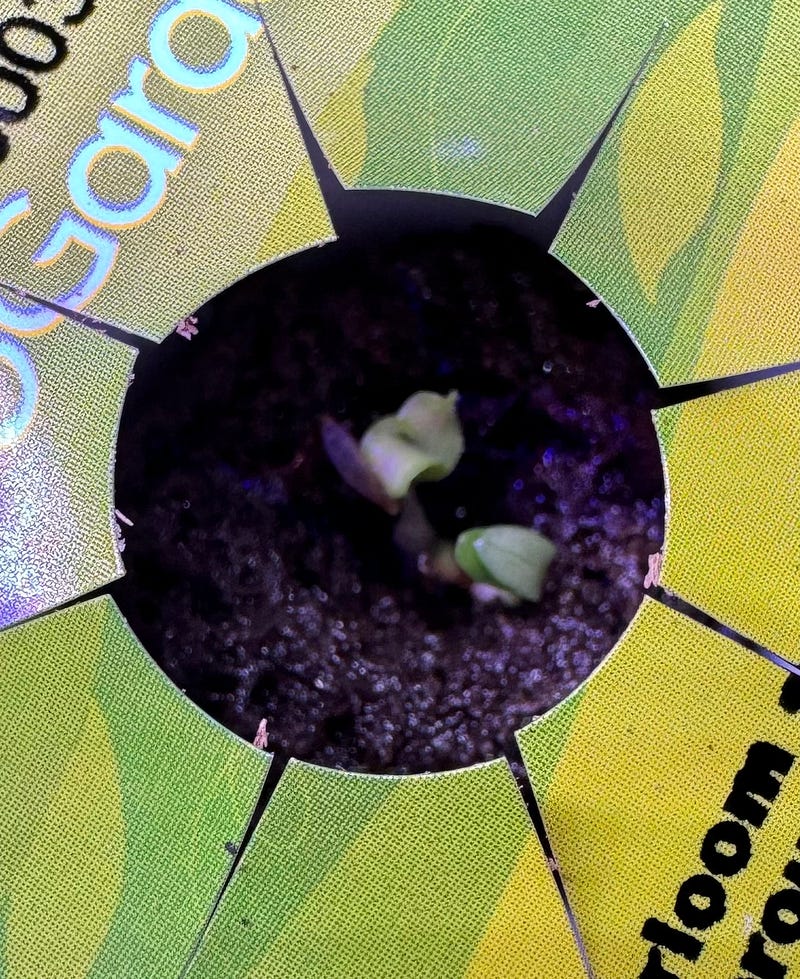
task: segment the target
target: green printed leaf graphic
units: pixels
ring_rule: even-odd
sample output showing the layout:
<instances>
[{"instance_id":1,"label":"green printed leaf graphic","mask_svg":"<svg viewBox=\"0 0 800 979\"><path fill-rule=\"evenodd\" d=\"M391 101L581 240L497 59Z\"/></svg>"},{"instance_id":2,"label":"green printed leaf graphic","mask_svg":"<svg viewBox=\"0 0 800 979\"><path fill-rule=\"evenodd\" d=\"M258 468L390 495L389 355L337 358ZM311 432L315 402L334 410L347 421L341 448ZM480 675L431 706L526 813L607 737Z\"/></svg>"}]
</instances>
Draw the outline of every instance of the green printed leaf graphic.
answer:
<instances>
[{"instance_id":1,"label":"green printed leaf graphic","mask_svg":"<svg viewBox=\"0 0 800 979\"><path fill-rule=\"evenodd\" d=\"M618 178L621 212L626 242L643 291L651 304L657 301L659 283L668 264L700 227L713 201L720 170L723 148L723 121L721 95L715 60L715 45L723 4L716 2L700 15L680 34L644 80L630 108L622 129Z\"/></svg>"},{"instance_id":2,"label":"green printed leaf graphic","mask_svg":"<svg viewBox=\"0 0 800 979\"><path fill-rule=\"evenodd\" d=\"M58 788L19 865L15 880L19 888L12 887L6 942L7 973L15 979L63 979L67 976L83 977L88 974L106 936L122 891L125 843L125 835L115 757L105 719L95 701L91 705L78 743L63 771Z\"/></svg>"},{"instance_id":3,"label":"green printed leaf graphic","mask_svg":"<svg viewBox=\"0 0 800 979\"><path fill-rule=\"evenodd\" d=\"M747 0L727 0L718 33L716 61L719 73L724 118L725 168L729 167L734 161L743 131L753 107L751 100L756 92L758 77L765 63L775 63L764 50L770 24L780 14L772 3L755 4Z\"/></svg>"},{"instance_id":4,"label":"green printed leaf graphic","mask_svg":"<svg viewBox=\"0 0 800 979\"><path fill-rule=\"evenodd\" d=\"M583 974L551 876L507 763L499 761L455 772L395 778L357 775L291 762L277 789L186 975L190 979L393 979L403 976L437 979L510 979L535 976L574 979Z\"/></svg>"}]
</instances>

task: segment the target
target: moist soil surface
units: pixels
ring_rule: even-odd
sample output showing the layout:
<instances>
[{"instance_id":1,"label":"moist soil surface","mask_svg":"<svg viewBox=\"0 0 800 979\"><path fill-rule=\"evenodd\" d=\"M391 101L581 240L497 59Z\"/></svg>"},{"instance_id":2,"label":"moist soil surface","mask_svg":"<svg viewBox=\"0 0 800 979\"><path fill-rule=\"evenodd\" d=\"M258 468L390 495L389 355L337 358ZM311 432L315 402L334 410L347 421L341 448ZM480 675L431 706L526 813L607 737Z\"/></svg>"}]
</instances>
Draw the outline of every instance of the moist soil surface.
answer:
<instances>
[{"instance_id":1,"label":"moist soil surface","mask_svg":"<svg viewBox=\"0 0 800 979\"><path fill-rule=\"evenodd\" d=\"M123 417L117 460L117 505L135 524L125 530L127 576L111 589L132 627L174 682L214 717L249 741L266 718L270 749L325 765L372 772L434 771L496 758L507 750L514 732L566 696L608 653L639 605L648 557L663 539L663 474L650 412L657 389L639 353L606 311L585 305L593 297L554 262L524 240L494 229L403 240L384 249L338 257L335 244L324 262L285 261L237 284L200 311L198 336L189 343L177 336L141 356ZM392 542L393 520L345 486L320 446L319 418L330 414L359 436L376 416L393 413L409 395L423 389L444 393L456 388L467 450L450 478L420 488L420 499L440 535L451 539L470 526L513 522L538 529L558 545L541 602L512 609L475 604L467 591L426 580Z\"/></svg>"}]
</instances>

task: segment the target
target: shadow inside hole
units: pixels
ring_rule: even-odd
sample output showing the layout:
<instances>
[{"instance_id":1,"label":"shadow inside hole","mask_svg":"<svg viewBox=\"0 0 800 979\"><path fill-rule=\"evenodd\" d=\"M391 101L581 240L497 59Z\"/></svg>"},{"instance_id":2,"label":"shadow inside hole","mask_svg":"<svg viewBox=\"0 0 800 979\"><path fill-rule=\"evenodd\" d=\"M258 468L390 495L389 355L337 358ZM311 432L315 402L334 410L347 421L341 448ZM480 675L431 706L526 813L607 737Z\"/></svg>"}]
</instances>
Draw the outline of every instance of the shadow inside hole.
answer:
<instances>
[{"instance_id":1,"label":"shadow inside hole","mask_svg":"<svg viewBox=\"0 0 800 979\"><path fill-rule=\"evenodd\" d=\"M126 531L126 575L112 590L133 629L173 680L204 709L245 738L252 740L261 717L267 718L270 748L324 765L374 772L434 771L462 766L503 755L514 731L567 695L609 651L639 605L648 556L663 539L663 474L650 413L657 387L633 344L605 311L585 306L592 295L533 244L505 230L478 227L402 238L367 252L335 246L265 269L224 292L200 311L199 334L190 344L177 336L141 356L123 417L117 457L117 505L135 524ZM345 487L320 447L318 417L331 414L359 436L377 415L393 413L414 390L449 391L457 388L467 451L449 479L422 487L419 496L440 536L452 538L470 526L515 522L541 530L559 547L541 603L512 610L476 606L466 592L425 581L392 542L392 519Z\"/></svg>"}]
</instances>

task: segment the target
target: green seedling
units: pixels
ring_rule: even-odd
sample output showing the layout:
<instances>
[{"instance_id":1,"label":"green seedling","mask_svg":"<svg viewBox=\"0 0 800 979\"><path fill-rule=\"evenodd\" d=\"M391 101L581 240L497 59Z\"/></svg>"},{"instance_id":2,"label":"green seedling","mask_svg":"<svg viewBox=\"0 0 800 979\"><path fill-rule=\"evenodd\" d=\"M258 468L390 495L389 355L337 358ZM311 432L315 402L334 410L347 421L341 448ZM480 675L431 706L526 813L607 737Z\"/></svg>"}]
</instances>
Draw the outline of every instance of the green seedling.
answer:
<instances>
[{"instance_id":1,"label":"green seedling","mask_svg":"<svg viewBox=\"0 0 800 979\"><path fill-rule=\"evenodd\" d=\"M345 427L328 416L322 417L321 428L323 444L328 456L345 482L362 495L391 514L397 515L415 483L442 479L453 471L464 450L463 436L456 410L457 392L452 392L446 397L424 390L413 395L404 403L396 414L379 419L370 426L358 443Z\"/></svg>"},{"instance_id":2,"label":"green seedling","mask_svg":"<svg viewBox=\"0 0 800 979\"><path fill-rule=\"evenodd\" d=\"M545 577L556 552L554 544L548 539L534 530L514 525L499 525L468 530L459 535L455 547L455 559L458 565L473 582L489 584L520 598L535 602L540 600Z\"/></svg>"},{"instance_id":3,"label":"green seedling","mask_svg":"<svg viewBox=\"0 0 800 979\"><path fill-rule=\"evenodd\" d=\"M464 439L456 408L458 395L454 390L445 396L421 390L406 400L396 414L378 419L366 430L359 443L344 426L327 416L322 419L321 434L326 453L346 484L398 519L393 537L399 549L416 556L420 572L441 582L470 588L476 596L487 592L508 604L540 600L544 578L557 549L540 533L520 526L508 525L475 528L461 533L455 545L439 538L427 518L413 488L419 483L442 480L453 472L464 452Z\"/></svg>"},{"instance_id":4,"label":"green seedling","mask_svg":"<svg viewBox=\"0 0 800 979\"><path fill-rule=\"evenodd\" d=\"M368 464L357 441L346 428L329 416L322 416L320 428L323 446L328 457L345 483L360 494L392 515L397 515L402 508L399 501L389 496L381 481Z\"/></svg>"},{"instance_id":5,"label":"green seedling","mask_svg":"<svg viewBox=\"0 0 800 979\"><path fill-rule=\"evenodd\" d=\"M414 483L442 480L454 470L464 450L464 441L456 409L458 394L454 391L445 397L434 393L422 391L415 394L405 401L396 414L379 419L368 428L361 440L360 447L367 464L379 479L389 497L396 500L405 499Z\"/></svg>"}]
</instances>

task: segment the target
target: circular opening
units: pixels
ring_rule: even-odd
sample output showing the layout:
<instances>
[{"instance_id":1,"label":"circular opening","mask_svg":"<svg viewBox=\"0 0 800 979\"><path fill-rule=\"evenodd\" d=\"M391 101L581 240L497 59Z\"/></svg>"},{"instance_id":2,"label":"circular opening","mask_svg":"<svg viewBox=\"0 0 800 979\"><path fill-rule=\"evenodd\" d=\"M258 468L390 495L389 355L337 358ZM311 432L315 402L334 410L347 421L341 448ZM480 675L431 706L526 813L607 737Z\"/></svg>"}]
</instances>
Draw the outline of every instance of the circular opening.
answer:
<instances>
[{"instance_id":1,"label":"circular opening","mask_svg":"<svg viewBox=\"0 0 800 979\"><path fill-rule=\"evenodd\" d=\"M133 629L173 680L205 710L248 740L266 718L270 749L328 766L375 772L433 771L458 767L503 755L517 730L567 695L607 654L639 606L648 555L660 549L663 533L664 476L650 412L657 388L636 348L618 325L567 272L525 239L497 229L474 228L467 232L410 237L360 253L330 251L325 260L288 260L245 279L199 311L198 334L190 343L177 335L141 357L122 421L117 460L117 505L135 524L125 529L127 575L113 591ZM358 438L378 416L392 415L411 394L456 390L466 449L451 476L419 487L419 503L441 541L477 526L516 524L539 531L557 546L540 601L513 606L477 601L468 589L421 574L415 556L396 544L396 520L348 486L325 453L319 423L327 415Z\"/></svg>"}]
</instances>

